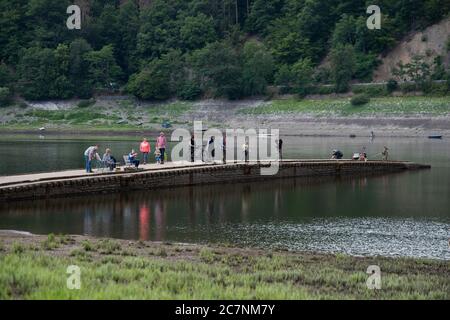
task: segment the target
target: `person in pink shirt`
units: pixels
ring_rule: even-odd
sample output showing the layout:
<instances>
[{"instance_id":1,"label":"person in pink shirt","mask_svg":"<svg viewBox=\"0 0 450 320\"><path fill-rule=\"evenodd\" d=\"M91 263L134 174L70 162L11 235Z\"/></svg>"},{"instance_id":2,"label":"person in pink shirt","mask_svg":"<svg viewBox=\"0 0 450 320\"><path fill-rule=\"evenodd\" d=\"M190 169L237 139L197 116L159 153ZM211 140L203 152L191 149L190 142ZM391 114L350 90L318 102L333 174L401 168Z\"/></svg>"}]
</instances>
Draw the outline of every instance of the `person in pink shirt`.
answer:
<instances>
[{"instance_id":1,"label":"person in pink shirt","mask_svg":"<svg viewBox=\"0 0 450 320\"><path fill-rule=\"evenodd\" d=\"M156 147L159 148L161 155L161 164L164 164L165 156L166 145L167 143L165 135L163 132L161 132L159 137L157 138Z\"/></svg>"},{"instance_id":2,"label":"person in pink shirt","mask_svg":"<svg viewBox=\"0 0 450 320\"><path fill-rule=\"evenodd\" d=\"M147 139L145 138L144 138L140 145L140 151L143 155L144 161L144 165L147 164L148 160L148 156L151 151L151 146Z\"/></svg>"}]
</instances>

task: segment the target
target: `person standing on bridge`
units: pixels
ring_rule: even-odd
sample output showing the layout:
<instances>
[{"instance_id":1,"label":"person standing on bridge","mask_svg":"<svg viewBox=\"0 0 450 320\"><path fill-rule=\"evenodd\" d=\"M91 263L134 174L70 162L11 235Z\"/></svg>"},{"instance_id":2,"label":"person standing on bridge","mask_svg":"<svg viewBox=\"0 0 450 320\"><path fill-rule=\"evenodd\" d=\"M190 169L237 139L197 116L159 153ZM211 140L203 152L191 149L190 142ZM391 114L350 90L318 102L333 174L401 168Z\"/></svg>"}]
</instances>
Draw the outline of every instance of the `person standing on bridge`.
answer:
<instances>
[{"instance_id":1,"label":"person standing on bridge","mask_svg":"<svg viewBox=\"0 0 450 320\"><path fill-rule=\"evenodd\" d=\"M283 153L282 155L283 147L283 140L281 139L279 139L277 143L278 147L279 155L279 159L282 160L283 160Z\"/></svg>"},{"instance_id":2,"label":"person standing on bridge","mask_svg":"<svg viewBox=\"0 0 450 320\"><path fill-rule=\"evenodd\" d=\"M243 148L245 162L249 162L249 145L248 141L244 141L246 142L242 145L242 150Z\"/></svg>"},{"instance_id":3,"label":"person standing on bridge","mask_svg":"<svg viewBox=\"0 0 450 320\"><path fill-rule=\"evenodd\" d=\"M193 134L191 135L190 144L191 160L192 163L196 162L195 161L195 138Z\"/></svg>"},{"instance_id":4,"label":"person standing on bridge","mask_svg":"<svg viewBox=\"0 0 450 320\"><path fill-rule=\"evenodd\" d=\"M100 161L101 161L101 159L98 153L98 150L99 146L97 145L93 146L92 146L85 150L84 154L86 171L88 173L92 173L92 160L96 159Z\"/></svg>"},{"instance_id":5,"label":"person standing on bridge","mask_svg":"<svg viewBox=\"0 0 450 320\"><path fill-rule=\"evenodd\" d=\"M161 164L164 164L165 158L166 145L167 143L166 138L164 132L161 132L159 137L157 139L156 145L159 149L161 154Z\"/></svg>"},{"instance_id":6,"label":"person standing on bridge","mask_svg":"<svg viewBox=\"0 0 450 320\"><path fill-rule=\"evenodd\" d=\"M382 153L381 153L383 157L383 159L382 157L383 161L388 161L389 155L389 148L385 146L384 145L384 149Z\"/></svg>"},{"instance_id":7,"label":"person standing on bridge","mask_svg":"<svg viewBox=\"0 0 450 320\"><path fill-rule=\"evenodd\" d=\"M145 138L144 138L140 145L140 151L143 155L143 164L146 165L148 161L148 156L151 151L151 146L147 139Z\"/></svg>"}]
</instances>

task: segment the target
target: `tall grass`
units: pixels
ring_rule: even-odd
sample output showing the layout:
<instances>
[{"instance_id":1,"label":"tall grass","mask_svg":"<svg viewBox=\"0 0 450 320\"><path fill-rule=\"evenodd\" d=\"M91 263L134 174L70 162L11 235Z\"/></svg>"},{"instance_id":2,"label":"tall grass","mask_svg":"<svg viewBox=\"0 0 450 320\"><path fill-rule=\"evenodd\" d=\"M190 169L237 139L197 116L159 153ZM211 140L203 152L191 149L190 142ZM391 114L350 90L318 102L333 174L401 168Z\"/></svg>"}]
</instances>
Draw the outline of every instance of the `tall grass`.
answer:
<instances>
[{"instance_id":1,"label":"tall grass","mask_svg":"<svg viewBox=\"0 0 450 320\"><path fill-rule=\"evenodd\" d=\"M113 240L89 240L89 250L85 250L88 242L62 242L59 237L50 237L46 239L59 244L57 251L44 249L34 250L17 241L0 252L0 299L448 299L450 290L448 264L440 261L378 258L356 258L343 255L336 256L301 253L297 254L226 248L203 248L168 245L130 243ZM382 272L382 289L377 291L366 289L366 268L372 264L380 265ZM69 290L66 285L67 275L66 270L69 265L78 265L81 269L81 290ZM134 252L132 256L123 256L124 248ZM159 250L165 254L154 254Z\"/></svg>"}]
</instances>

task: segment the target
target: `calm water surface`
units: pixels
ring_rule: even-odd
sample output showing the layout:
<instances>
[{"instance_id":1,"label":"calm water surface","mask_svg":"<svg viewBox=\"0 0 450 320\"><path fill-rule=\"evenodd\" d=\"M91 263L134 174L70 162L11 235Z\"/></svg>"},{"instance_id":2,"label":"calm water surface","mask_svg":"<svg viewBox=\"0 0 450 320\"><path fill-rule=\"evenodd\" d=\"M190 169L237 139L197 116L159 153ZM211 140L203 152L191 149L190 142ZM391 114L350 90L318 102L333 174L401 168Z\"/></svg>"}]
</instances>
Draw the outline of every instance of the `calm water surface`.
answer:
<instances>
[{"instance_id":1,"label":"calm water surface","mask_svg":"<svg viewBox=\"0 0 450 320\"><path fill-rule=\"evenodd\" d=\"M339 252L357 255L376 255L422 257L450 260L449 240L450 236L450 144L447 140L437 141L422 139L376 139L372 142L362 139L285 137L285 158L325 158L333 148L339 148L348 156L366 146L370 158L378 158L384 144L390 146L392 158L432 164L432 170L412 172L366 178L327 178L319 180L292 179L250 184L204 186L155 191L147 191L109 195L95 195L75 198L0 204L0 229L26 230L35 233L66 233L132 239L208 243L220 243L329 252ZM82 153L88 145L99 140L94 137L63 137L41 138L25 136L2 137L0 144L0 175L80 168L83 164ZM110 147L117 156L126 153L133 147L137 149L140 138L112 138L100 142L101 148Z\"/></svg>"}]
</instances>

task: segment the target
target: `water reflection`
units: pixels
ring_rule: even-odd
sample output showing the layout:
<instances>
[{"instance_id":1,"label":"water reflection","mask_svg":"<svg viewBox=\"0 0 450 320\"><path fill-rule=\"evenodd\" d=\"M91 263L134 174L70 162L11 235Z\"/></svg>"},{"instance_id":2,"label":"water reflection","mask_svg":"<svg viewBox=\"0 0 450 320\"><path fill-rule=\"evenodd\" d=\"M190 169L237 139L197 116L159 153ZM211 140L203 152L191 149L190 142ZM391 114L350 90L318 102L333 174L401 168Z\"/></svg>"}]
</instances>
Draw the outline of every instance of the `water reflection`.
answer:
<instances>
[{"instance_id":1,"label":"water reflection","mask_svg":"<svg viewBox=\"0 0 450 320\"><path fill-rule=\"evenodd\" d=\"M448 244L450 225L450 186L449 143L435 142L426 143L413 140L401 140L389 143L378 137L368 148L373 152L386 144L391 145L395 157L433 164L432 170L371 177L274 180L260 183L230 184L184 188L154 190L106 195L99 194L83 197L10 203L0 203L0 229L14 229L43 234L50 233L83 234L105 237L162 241L199 242L223 242L264 247L277 247L344 252L354 254L373 254L419 256L446 259L450 259ZM338 142L331 139L297 139L293 141L287 137L285 154L289 157L313 158L326 153ZM64 143L61 148L51 149L57 159L66 157L65 151L75 152ZM340 148L347 154L365 141L353 140ZM3 151L0 144L0 156Z\"/></svg>"}]
</instances>

